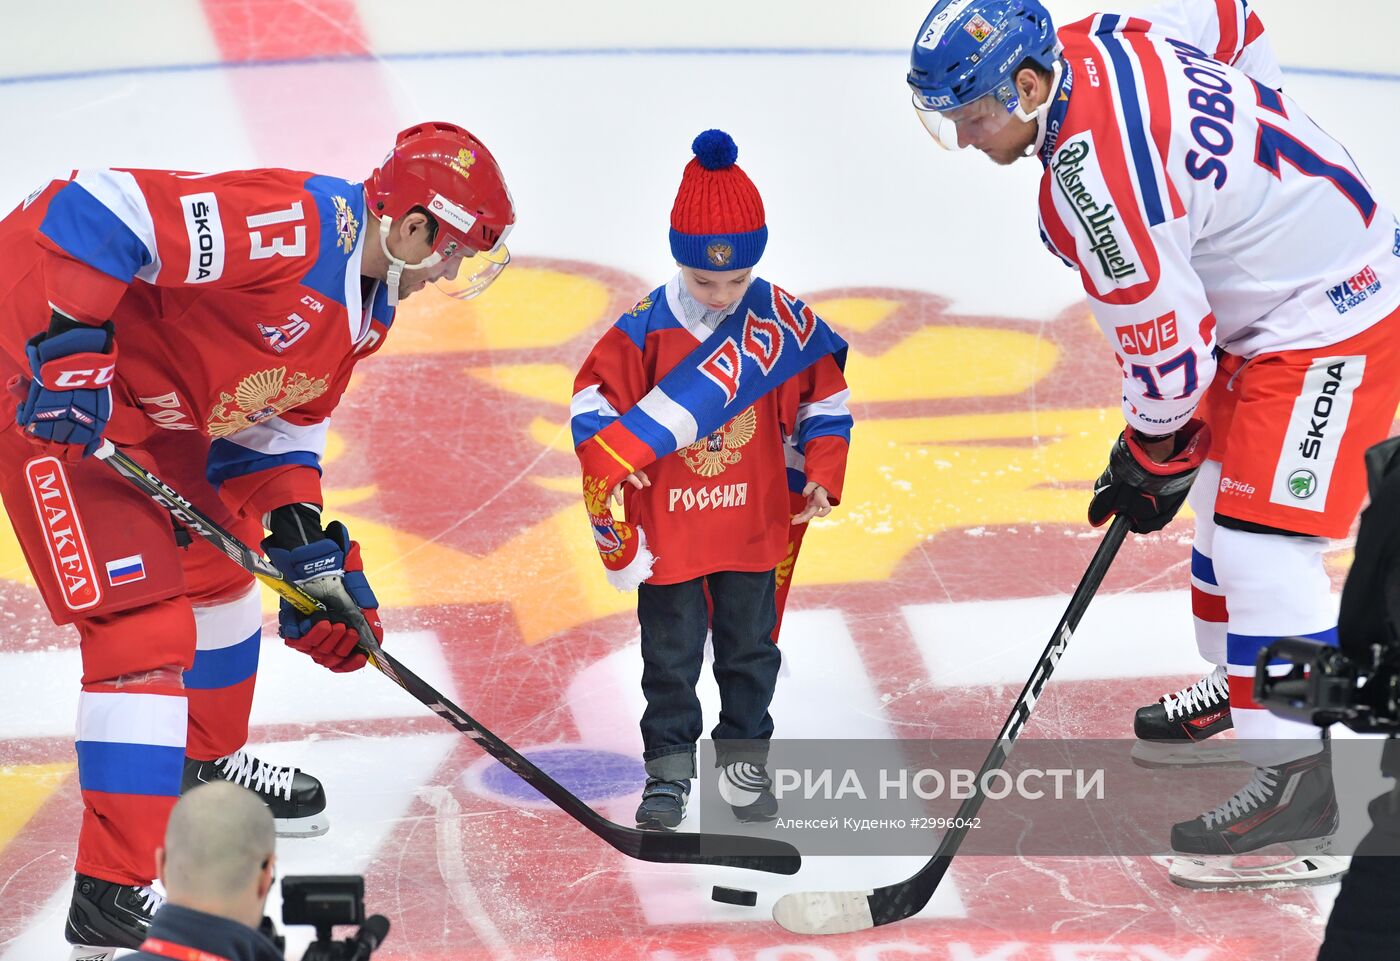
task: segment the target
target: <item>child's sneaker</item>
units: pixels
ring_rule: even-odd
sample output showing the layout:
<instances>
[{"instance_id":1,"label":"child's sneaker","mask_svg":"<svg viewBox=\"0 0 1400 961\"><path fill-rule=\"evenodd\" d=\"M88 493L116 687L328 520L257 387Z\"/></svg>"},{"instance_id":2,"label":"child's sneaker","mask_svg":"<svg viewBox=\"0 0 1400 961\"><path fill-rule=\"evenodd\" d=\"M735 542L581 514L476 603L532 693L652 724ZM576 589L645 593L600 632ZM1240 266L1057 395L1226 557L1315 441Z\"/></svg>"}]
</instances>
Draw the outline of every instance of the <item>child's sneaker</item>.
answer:
<instances>
[{"instance_id":1,"label":"child's sneaker","mask_svg":"<svg viewBox=\"0 0 1400 961\"><path fill-rule=\"evenodd\" d=\"M718 780L718 789L721 796L731 807L736 818L745 822L771 821L776 817L778 809L777 799L772 792L772 781L763 765L742 761L723 765Z\"/></svg>"},{"instance_id":2,"label":"child's sneaker","mask_svg":"<svg viewBox=\"0 0 1400 961\"><path fill-rule=\"evenodd\" d=\"M640 805L636 813L636 826L641 829L674 831L684 818L690 786L690 780L666 780L652 777L647 780Z\"/></svg>"}]
</instances>

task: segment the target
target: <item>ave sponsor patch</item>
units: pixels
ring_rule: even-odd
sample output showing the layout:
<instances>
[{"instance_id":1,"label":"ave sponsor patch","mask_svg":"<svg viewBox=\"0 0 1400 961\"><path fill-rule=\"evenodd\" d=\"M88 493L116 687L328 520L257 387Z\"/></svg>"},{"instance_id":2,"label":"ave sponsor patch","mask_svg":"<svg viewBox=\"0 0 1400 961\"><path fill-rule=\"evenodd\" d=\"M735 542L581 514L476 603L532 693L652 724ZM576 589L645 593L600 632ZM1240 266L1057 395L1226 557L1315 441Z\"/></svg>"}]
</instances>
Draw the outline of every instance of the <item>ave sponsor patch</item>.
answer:
<instances>
[{"instance_id":1,"label":"ave sponsor patch","mask_svg":"<svg viewBox=\"0 0 1400 961\"><path fill-rule=\"evenodd\" d=\"M53 571L65 605L70 611L82 611L96 606L102 599L101 587L97 580L87 537L77 510L65 469L60 461L51 456L32 459L24 467L28 487Z\"/></svg>"},{"instance_id":2,"label":"ave sponsor patch","mask_svg":"<svg viewBox=\"0 0 1400 961\"><path fill-rule=\"evenodd\" d=\"M1325 510L1328 490L1356 389L1360 386L1365 366L1365 356L1319 357L1313 361L1304 377L1301 391L1295 401L1271 487L1270 499L1272 503L1321 513Z\"/></svg>"},{"instance_id":3,"label":"ave sponsor patch","mask_svg":"<svg viewBox=\"0 0 1400 961\"><path fill-rule=\"evenodd\" d=\"M1175 346L1178 342L1178 333L1175 313L1173 311L1153 319L1136 324L1114 327L1115 339L1121 352L1127 355L1149 356L1163 350Z\"/></svg>"}]
</instances>

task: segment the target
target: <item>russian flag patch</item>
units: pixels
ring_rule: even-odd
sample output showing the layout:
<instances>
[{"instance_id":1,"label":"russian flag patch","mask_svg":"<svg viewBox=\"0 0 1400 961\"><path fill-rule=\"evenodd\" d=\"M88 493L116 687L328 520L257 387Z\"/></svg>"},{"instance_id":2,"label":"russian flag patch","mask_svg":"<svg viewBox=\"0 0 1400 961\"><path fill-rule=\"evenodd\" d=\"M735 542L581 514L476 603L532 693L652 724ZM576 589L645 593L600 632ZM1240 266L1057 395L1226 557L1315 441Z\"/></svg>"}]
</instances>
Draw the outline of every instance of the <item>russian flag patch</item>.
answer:
<instances>
[{"instance_id":1,"label":"russian flag patch","mask_svg":"<svg viewBox=\"0 0 1400 961\"><path fill-rule=\"evenodd\" d=\"M110 585L114 587L145 580L146 574L142 555L138 554L106 562L107 577Z\"/></svg>"}]
</instances>

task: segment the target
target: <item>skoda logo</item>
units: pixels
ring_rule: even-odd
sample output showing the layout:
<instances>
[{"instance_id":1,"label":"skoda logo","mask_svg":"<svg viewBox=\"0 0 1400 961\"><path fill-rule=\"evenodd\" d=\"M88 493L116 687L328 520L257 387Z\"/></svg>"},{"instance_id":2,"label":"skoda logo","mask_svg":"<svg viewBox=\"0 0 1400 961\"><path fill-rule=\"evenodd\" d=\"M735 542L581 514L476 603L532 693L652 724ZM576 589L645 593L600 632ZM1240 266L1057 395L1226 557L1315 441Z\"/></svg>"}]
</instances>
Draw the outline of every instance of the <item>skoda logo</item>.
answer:
<instances>
[{"instance_id":1,"label":"skoda logo","mask_svg":"<svg viewBox=\"0 0 1400 961\"><path fill-rule=\"evenodd\" d=\"M1288 479L1288 487L1290 492L1295 498L1304 499L1310 497L1317 489L1317 477L1312 471L1305 469L1294 470Z\"/></svg>"}]
</instances>

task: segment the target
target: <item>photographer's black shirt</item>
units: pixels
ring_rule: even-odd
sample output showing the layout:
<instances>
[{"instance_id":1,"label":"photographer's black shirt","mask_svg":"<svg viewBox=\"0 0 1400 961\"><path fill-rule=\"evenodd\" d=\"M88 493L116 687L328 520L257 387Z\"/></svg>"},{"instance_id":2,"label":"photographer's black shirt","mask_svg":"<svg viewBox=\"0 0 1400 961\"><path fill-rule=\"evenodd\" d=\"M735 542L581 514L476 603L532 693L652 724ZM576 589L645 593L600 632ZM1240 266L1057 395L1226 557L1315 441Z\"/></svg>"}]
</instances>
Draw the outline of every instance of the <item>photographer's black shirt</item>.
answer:
<instances>
[{"instance_id":1,"label":"photographer's black shirt","mask_svg":"<svg viewBox=\"0 0 1400 961\"><path fill-rule=\"evenodd\" d=\"M149 932L147 944L126 961L258 961L283 961L283 954L261 933L237 921L167 903L157 911Z\"/></svg>"}]
</instances>

